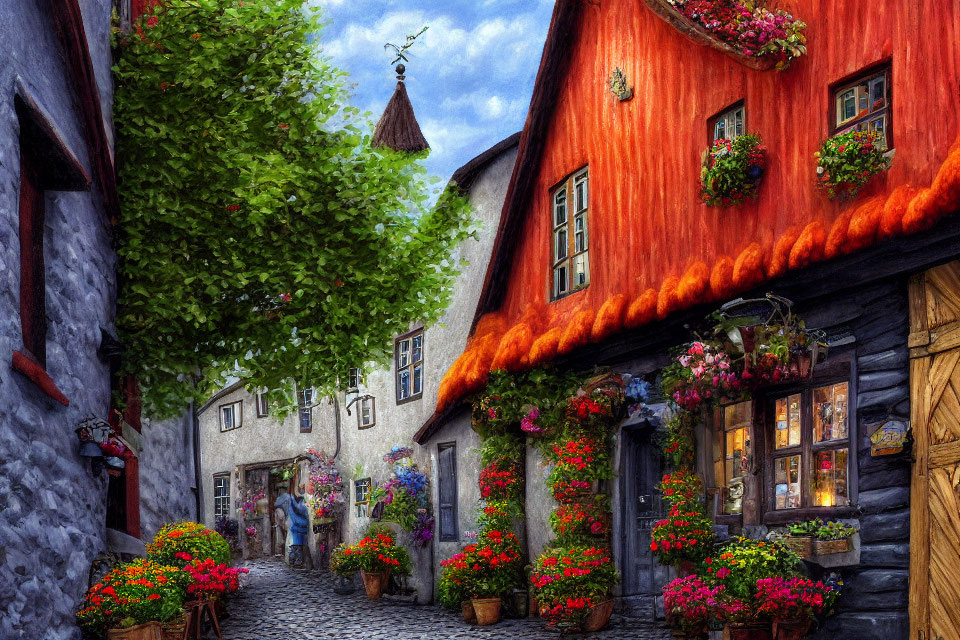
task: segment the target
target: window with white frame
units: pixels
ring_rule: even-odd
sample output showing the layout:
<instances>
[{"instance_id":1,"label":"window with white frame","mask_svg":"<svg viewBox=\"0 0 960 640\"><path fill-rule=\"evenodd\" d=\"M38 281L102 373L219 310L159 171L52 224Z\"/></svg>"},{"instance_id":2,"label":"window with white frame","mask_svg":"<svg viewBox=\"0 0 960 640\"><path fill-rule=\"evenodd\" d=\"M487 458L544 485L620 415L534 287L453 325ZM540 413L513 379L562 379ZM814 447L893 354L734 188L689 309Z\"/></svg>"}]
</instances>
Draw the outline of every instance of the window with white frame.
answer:
<instances>
[{"instance_id":1,"label":"window with white frame","mask_svg":"<svg viewBox=\"0 0 960 640\"><path fill-rule=\"evenodd\" d=\"M850 82L843 83L833 90L834 100L834 117L831 128L834 134L852 130L877 132L880 145L892 149L891 107L890 68L886 66L871 71Z\"/></svg>"},{"instance_id":2,"label":"window with white frame","mask_svg":"<svg viewBox=\"0 0 960 640\"><path fill-rule=\"evenodd\" d=\"M712 136L713 141L724 139L733 140L743 135L745 131L745 111L743 102L740 102L717 116L713 119Z\"/></svg>"},{"instance_id":3,"label":"window with white frame","mask_svg":"<svg viewBox=\"0 0 960 640\"><path fill-rule=\"evenodd\" d=\"M419 329L413 332L397 337L395 345L396 384L396 398L398 403L413 400L422 397L423 371L423 330Z\"/></svg>"},{"instance_id":4,"label":"window with white frame","mask_svg":"<svg viewBox=\"0 0 960 640\"><path fill-rule=\"evenodd\" d=\"M301 433L312 432L312 410L315 403L314 398L315 393L313 388L308 386L298 390L298 407L300 430Z\"/></svg>"},{"instance_id":5,"label":"window with white frame","mask_svg":"<svg viewBox=\"0 0 960 640\"><path fill-rule=\"evenodd\" d=\"M589 276L588 195L589 189L587 169L583 169L572 175L552 192L552 299L558 299L585 287L589 284Z\"/></svg>"},{"instance_id":6,"label":"window with white frame","mask_svg":"<svg viewBox=\"0 0 960 640\"><path fill-rule=\"evenodd\" d=\"M242 426L242 401L220 405L218 410L220 425L221 432L232 430Z\"/></svg>"},{"instance_id":7,"label":"window with white frame","mask_svg":"<svg viewBox=\"0 0 960 640\"><path fill-rule=\"evenodd\" d=\"M257 417L267 417L269 414L269 405L267 393L263 391L256 393L256 407Z\"/></svg>"},{"instance_id":8,"label":"window with white frame","mask_svg":"<svg viewBox=\"0 0 960 640\"><path fill-rule=\"evenodd\" d=\"M229 474L218 474L213 477L214 485L213 500L214 498L214 516L218 518L230 516L230 478Z\"/></svg>"},{"instance_id":9,"label":"window with white frame","mask_svg":"<svg viewBox=\"0 0 960 640\"><path fill-rule=\"evenodd\" d=\"M359 408L357 413L358 417L358 425L360 429L370 428L375 425L376 421L375 404L375 398L372 396L364 396L358 400Z\"/></svg>"},{"instance_id":10,"label":"window with white frame","mask_svg":"<svg viewBox=\"0 0 960 640\"><path fill-rule=\"evenodd\" d=\"M355 505L357 517L368 517L369 513L369 507L372 488L372 483L371 478L355 479Z\"/></svg>"}]
</instances>

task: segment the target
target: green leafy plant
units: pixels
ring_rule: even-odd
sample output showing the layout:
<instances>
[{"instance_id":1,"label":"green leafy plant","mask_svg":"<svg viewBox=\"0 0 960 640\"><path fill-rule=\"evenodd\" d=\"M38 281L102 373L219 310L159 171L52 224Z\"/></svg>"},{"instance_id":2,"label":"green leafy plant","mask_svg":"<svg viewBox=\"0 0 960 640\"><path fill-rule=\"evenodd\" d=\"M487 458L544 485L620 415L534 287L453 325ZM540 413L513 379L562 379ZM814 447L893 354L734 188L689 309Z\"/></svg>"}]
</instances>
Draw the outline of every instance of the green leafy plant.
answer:
<instances>
[{"instance_id":1,"label":"green leafy plant","mask_svg":"<svg viewBox=\"0 0 960 640\"><path fill-rule=\"evenodd\" d=\"M790 578L798 576L801 566L799 556L775 541L754 540L741 537L722 548L719 553L714 553L703 560L699 573L708 574L718 584L723 586L731 596L745 602L756 600L757 580L777 577Z\"/></svg>"},{"instance_id":2,"label":"green leafy plant","mask_svg":"<svg viewBox=\"0 0 960 640\"><path fill-rule=\"evenodd\" d=\"M881 134L875 132L850 131L833 136L825 141L816 153L818 184L826 191L829 198L852 198L875 175L890 168L891 160L884 155L885 149L882 145Z\"/></svg>"},{"instance_id":3,"label":"green leafy plant","mask_svg":"<svg viewBox=\"0 0 960 640\"><path fill-rule=\"evenodd\" d=\"M858 531L854 527L838 521L832 521L824 524L815 531L814 536L821 540L841 540L852 536Z\"/></svg>"},{"instance_id":4,"label":"green leafy plant","mask_svg":"<svg viewBox=\"0 0 960 640\"><path fill-rule=\"evenodd\" d=\"M677 412L666 421L664 425L665 429L661 440L661 449L666 460L673 468L678 469L693 465L695 444L694 435L695 415L691 412L682 410Z\"/></svg>"},{"instance_id":5,"label":"green leafy plant","mask_svg":"<svg viewBox=\"0 0 960 640\"><path fill-rule=\"evenodd\" d=\"M765 153L758 134L744 134L734 140L720 139L705 153L701 175L701 197L708 206L726 206L738 203L747 197L755 195L758 184L762 175Z\"/></svg>"},{"instance_id":6,"label":"green leafy plant","mask_svg":"<svg viewBox=\"0 0 960 640\"><path fill-rule=\"evenodd\" d=\"M230 563L230 545L219 533L195 522L168 523L160 528L152 542L146 545L147 557L158 564L182 567L195 560L212 559L217 565Z\"/></svg>"},{"instance_id":7,"label":"green leafy plant","mask_svg":"<svg viewBox=\"0 0 960 640\"><path fill-rule=\"evenodd\" d=\"M810 520L796 523L789 524L787 528L789 536L800 537L811 537L816 535L818 531L823 525L823 521L818 518Z\"/></svg>"},{"instance_id":8,"label":"green leafy plant","mask_svg":"<svg viewBox=\"0 0 960 640\"><path fill-rule=\"evenodd\" d=\"M122 369L140 382L145 408L158 417L178 412L191 400L201 400L208 386L224 384L226 374L240 377L251 388L267 388L279 406L292 408L291 381L306 380L324 395L344 385L349 367L383 365L389 361L393 336L406 330L411 322L437 321L449 301L457 265L450 252L473 232L467 201L451 189L437 194L416 156L370 146L368 117L347 104L344 73L331 66L321 51L321 20L316 8L295 0L225 4L219 0L164 0L128 35L116 32L115 111L121 216L116 226L119 263L119 309L116 320L125 349Z\"/></svg>"}]
</instances>

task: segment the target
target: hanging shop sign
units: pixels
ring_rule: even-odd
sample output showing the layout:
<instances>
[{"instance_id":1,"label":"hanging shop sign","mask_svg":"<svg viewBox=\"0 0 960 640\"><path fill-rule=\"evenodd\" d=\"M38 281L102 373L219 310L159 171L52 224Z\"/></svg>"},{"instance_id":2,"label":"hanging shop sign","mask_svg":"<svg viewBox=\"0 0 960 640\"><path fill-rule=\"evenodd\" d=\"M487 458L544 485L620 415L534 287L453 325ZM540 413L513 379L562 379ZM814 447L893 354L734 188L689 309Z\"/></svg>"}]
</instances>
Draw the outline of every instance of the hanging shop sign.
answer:
<instances>
[{"instance_id":1,"label":"hanging shop sign","mask_svg":"<svg viewBox=\"0 0 960 640\"><path fill-rule=\"evenodd\" d=\"M877 425L870 438L871 442L871 456L881 456L897 454L903 451L908 436L909 426L909 422L901 420L887 420Z\"/></svg>"}]
</instances>

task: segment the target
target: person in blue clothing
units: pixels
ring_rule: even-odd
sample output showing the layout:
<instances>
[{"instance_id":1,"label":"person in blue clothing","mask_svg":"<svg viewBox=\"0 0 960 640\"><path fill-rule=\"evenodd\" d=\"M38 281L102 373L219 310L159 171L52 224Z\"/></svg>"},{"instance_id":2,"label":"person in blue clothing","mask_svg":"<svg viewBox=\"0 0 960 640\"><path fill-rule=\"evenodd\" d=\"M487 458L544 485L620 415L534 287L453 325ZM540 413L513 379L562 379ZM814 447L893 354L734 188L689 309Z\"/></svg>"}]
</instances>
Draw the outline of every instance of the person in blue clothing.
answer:
<instances>
[{"instance_id":1,"label":"person in blue clothing","mask_svg":"<svg viewBox=\"0 0 960 640\"><path fill-rule=\"evenodd\" d=\"M301 485L296 488L294 498L288 502L288 520L292 537L289 560L291 566L304 567L304 551L306 544L306 536L309 530L309 514L304 499L304 487Z\"/></svg>"}]
</instances>

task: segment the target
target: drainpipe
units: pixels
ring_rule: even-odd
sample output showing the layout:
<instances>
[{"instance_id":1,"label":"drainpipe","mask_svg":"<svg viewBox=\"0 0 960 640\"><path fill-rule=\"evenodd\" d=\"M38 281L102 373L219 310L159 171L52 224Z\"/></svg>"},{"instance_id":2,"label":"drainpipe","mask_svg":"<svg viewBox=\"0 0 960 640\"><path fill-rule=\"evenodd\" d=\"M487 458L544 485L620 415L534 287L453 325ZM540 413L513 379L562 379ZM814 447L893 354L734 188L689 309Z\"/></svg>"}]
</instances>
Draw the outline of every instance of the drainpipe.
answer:
<instances>
[{"instance_id":1,"label":"drainpipe","mask_svg":"<svg viewBox=\"0 0 960 640\"><path fill-rule=\"evenodd\" d=\"M341 423L340 408L337 394L334 394L333 399L333 403L335 415L336 448L332 457L336 460L341 448Z\"/></svg>"},{"instance_id":2,"label":"drainpipe","mask_svg":"<svg viewBox=\"0 0 960 640\"><path fill-rule=\"evenodd\" d=\"M190 410L192 421L193 456L194 460L195 500L197 522L201 521L204 516L203 512L202 491L203 486L202 482L200 462L200 450L199 421L194 402L190 402Z\"/></svg>"}]
</instances>

